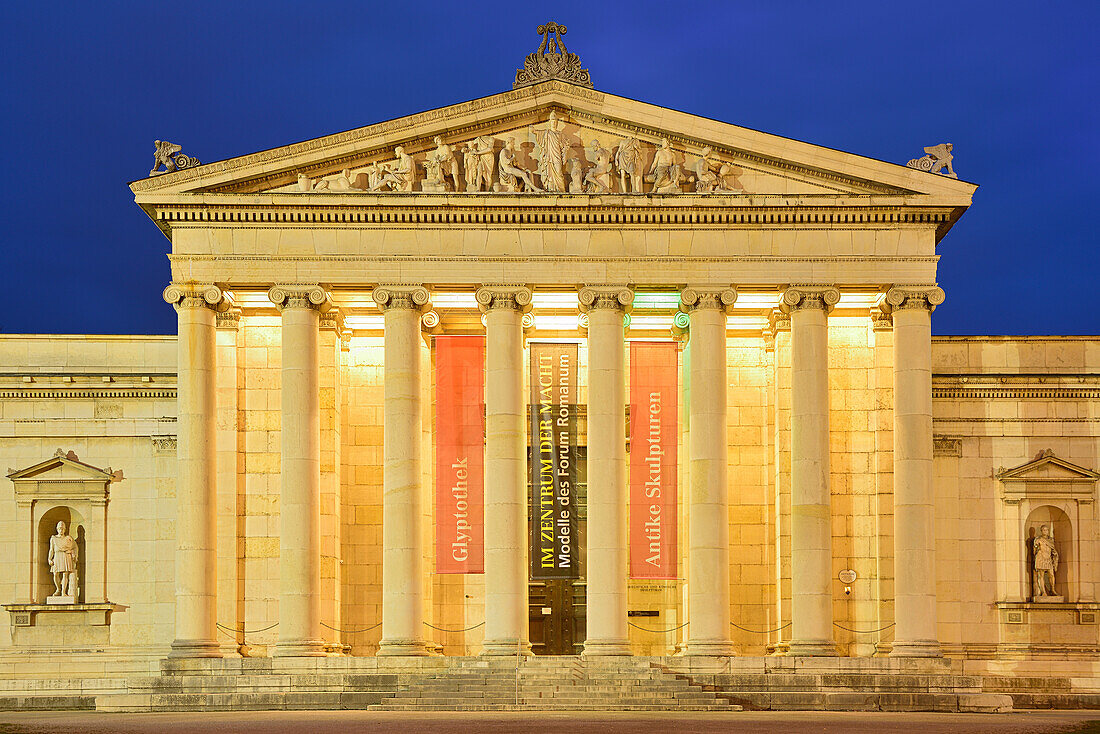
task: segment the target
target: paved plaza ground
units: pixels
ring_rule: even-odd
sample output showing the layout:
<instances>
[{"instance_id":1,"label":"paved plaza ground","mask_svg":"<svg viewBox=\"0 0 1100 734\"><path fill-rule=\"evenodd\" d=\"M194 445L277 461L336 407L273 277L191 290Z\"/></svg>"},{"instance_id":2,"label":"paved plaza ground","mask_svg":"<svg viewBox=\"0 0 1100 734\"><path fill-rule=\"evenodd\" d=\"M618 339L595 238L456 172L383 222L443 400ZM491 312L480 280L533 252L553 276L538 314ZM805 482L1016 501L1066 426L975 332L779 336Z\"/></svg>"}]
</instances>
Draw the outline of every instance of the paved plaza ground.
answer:
<instances>
[{"instance_id":1,"label":"paved plaza ground","mask_svg":"<svg viewBox=\"0 0 1100 734\"><path fill-rule=\"evenodd\" d=\"M855 713L831 712L746 712L711 714L645 713L490 713L448 712L421 713L344 711L127 714L77 712L0 714L0 734L187 734L212 731L221 734L352 734L356 732L414 734L425 732L477 732L481 734L564 731L570 734L637 734L745 732L764 734L822 734L918 732L922 734L1038 734L1050 732L1100 732L1100 711L1030 712L1003 714Z\"/></svg>"}]
</instances>

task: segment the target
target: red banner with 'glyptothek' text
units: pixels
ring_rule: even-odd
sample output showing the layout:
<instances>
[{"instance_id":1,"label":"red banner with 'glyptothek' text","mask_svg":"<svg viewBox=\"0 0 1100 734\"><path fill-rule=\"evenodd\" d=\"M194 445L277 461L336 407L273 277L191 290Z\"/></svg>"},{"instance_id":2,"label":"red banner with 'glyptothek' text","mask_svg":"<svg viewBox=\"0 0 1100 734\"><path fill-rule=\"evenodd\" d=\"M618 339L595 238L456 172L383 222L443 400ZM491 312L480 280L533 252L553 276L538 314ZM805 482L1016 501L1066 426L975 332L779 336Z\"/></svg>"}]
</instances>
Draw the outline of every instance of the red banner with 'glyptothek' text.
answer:
<instances>
[{"instance_id":1,"label":"red banner with 'glyptothek' text","mask_svg":"<svg viewBox=\"0 0 1100 734\"><path fill-rule=\"evenodd\" d=\"M484 573L484 386L485 340L480 336L436 336L434 340L436 367L435 396L435 427L436 449L435 484L436 569L437 573Z\"/></svg>"},{"instance_id":2,"label":"red banner with 'glyptothek' text","mask_svg":"<svg viewBox=\"0 0 1100 734\"><path fill-rule=\"evenodd\" d=\"M630 577L637 579L675 579L677 575L677 447L678 413L677 344L670 342L630 342L630 498L629 513Z\"/></svg>"}]
</instances>

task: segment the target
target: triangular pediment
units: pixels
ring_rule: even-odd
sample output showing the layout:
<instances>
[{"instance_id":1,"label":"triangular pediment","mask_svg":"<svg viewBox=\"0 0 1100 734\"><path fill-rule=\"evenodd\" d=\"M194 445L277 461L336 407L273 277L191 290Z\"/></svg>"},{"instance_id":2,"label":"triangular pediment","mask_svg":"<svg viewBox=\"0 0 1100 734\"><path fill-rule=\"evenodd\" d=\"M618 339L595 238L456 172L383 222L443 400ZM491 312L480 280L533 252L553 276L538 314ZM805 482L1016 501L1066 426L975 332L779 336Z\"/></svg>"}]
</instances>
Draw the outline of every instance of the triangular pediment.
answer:
<instances>
[{"instance_id":1,"label":"triangular pediment","mask_svg":"<svg viewBox=\"0 0 1100 734\"><path fill-rule=\"evenodd\" d=\"M67 482L96 480L106 482L113 481L120 477L111 471L98 468L80 461L74 452L64 452L59 449L55 455L28 467L18 470L9 470L8 478L14 481L56 482L63 481Z\"/></svg>"},{"instance_id":2,"label":"triangular pediment","mask_svg":"<svg viewBox=\"0 0 1100 734\"><path fill-rule=\"evenodd\" d=\"M582 184L580 193L624 193L617 169L603 179L610 191L604 192L583 179L599 162L602 149L613 158L625 141L638 140L640 169L650 174L662 139L666 138L682 177L676 190L655 191L651 180L641 184L643 193L699 193L700 158L708 147L710 168L721 180L706 193L758 196L839 197L865 196L934 197L936 204L966 208L975 188L973 184L704 118L558 81L547 81L507 92L274 149L142 179L131 184L140 204L180 194L261 194L354 195L370 188L374 167L395 161L395 148L401 146L414 163L417 181L410 192L467 193L465 150L475 141L490 141L495 165L508 140L514 140L517 166L532 173L534 181L548 188L535 174L540 157L539 131L546 129L551 112L559 118L559 138L567 150L562 155L567 194L574 158ZM454 152L458 181L445 171L443 188L429 189L423 186L429 174L423 164L437 148L436 135Z\"/></svg>"},{"instance_id":3,"label":"triangular pediment","mask_svg":"<svg viewBox=\"0 0 1100 734\"><path fill-rule=\"evenodd\" d=\"M1002 481L1041 481L1064 482L1078 482L1082 481L1095 482L1100 479L1100 474L1084 467L1069 462L1054 455L1050 450L1043 451L1034 459L1017 467L999 472L997 476Z\"/></svg>"}]
</instances>

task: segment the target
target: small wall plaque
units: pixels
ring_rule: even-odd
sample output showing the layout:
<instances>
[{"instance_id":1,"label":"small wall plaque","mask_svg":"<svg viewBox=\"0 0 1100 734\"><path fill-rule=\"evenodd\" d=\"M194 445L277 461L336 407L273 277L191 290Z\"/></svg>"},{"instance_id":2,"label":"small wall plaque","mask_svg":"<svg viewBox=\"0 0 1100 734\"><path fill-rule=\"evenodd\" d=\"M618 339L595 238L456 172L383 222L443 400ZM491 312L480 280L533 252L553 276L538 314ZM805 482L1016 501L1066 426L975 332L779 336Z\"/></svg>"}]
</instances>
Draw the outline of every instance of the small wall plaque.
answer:
<instances>
[{"instance_id":1,"label":"small wall plaque","mask_svg":"<svg viewBox=\"0 0 1100 734\"><path fill-rule=\"evenodd\" d=\"M658 610L628 610L628 617L658 617L660 614Z\"/></svg>"},{"instance_id":2,"label":"small wall plaque","mask_svg":"<svg viewBox=\"0 0 1100 734\"><path fill-rule=\"evenodd\" d=\"M1007 622L1013 624L1022 624L1024 621L1024 617L1023 612L1017 611L1009 611L1007 614Z\"/></svg>"},{"instance_id":3,"label":"small wall plaque","mask_svg":"<svg viewBox=\"0 0 1100 734\"><path fill-rule=\"evenodd\" d=\"M858 577L857 573L851 569L844 569L838 573L838 579L845 584L852 584Z\"/></svg>"}]
</instances>

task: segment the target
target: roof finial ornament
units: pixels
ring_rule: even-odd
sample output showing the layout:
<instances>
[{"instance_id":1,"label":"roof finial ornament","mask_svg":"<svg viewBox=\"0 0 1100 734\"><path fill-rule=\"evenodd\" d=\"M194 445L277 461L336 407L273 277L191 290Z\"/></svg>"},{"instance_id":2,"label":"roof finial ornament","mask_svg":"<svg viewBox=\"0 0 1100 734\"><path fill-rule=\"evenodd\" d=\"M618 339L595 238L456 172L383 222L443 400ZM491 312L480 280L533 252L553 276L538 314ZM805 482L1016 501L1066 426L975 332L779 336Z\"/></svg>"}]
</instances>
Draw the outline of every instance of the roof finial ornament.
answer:
<instances>
[{"instance_id":1,"label":"roof finial ornament","mask_svg":"<svg viewBox=\"0 0 1100 734\"><path fill-rule=\"evenodd\" d=\"M567 31L567 26L553 22L538 26L537 31L543 38L537 51L526 56L523 69L517 69L513 89L552 79L557 79L588 88L593 88L588 69L581 68L581 63L578 55L567 51L563 38Z\"/></svg>"},{"instance_id":2,"label":"roof finial ornament","mask_svg":"<svg viewBox=\"0 0 1100 734\"><path fill-rule=\"evenodd\" d=\"M926 155L920 158L909 160L905 166L923 171L940 174L952 178L958 178L952 168L953 153L952 155L953 146L950 142L923 148ZM942 170L946 167L946 171Z\"/></svg>"}]
</instances>

